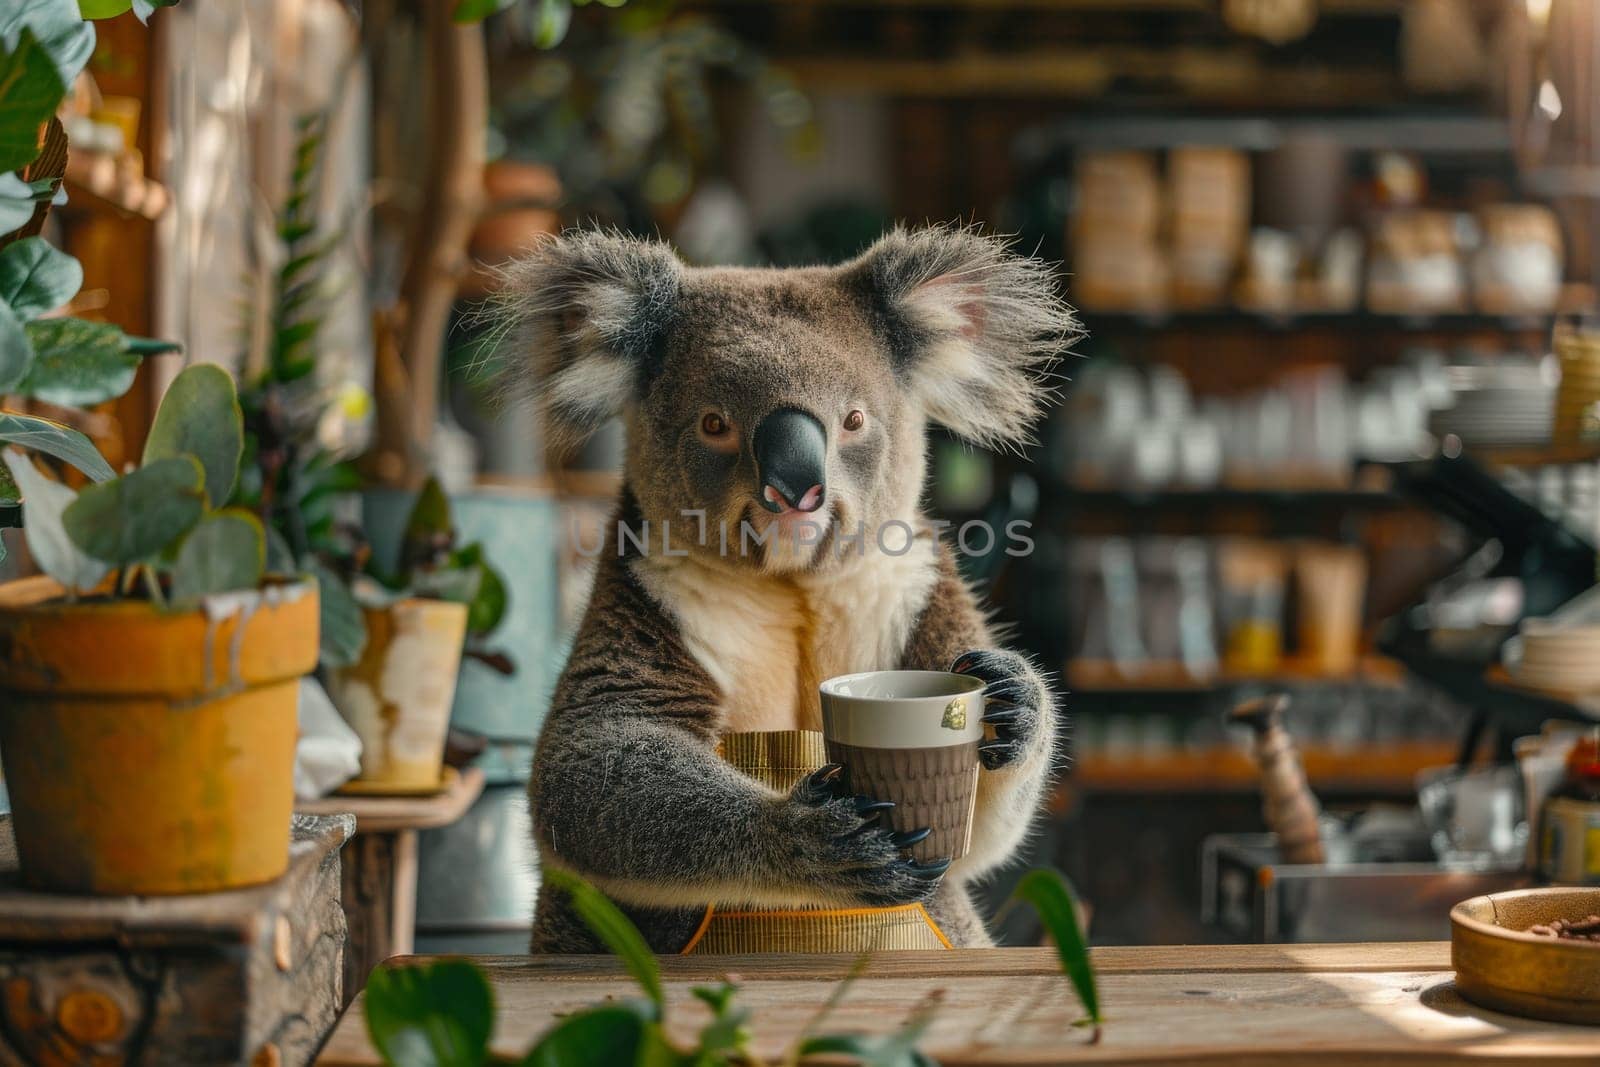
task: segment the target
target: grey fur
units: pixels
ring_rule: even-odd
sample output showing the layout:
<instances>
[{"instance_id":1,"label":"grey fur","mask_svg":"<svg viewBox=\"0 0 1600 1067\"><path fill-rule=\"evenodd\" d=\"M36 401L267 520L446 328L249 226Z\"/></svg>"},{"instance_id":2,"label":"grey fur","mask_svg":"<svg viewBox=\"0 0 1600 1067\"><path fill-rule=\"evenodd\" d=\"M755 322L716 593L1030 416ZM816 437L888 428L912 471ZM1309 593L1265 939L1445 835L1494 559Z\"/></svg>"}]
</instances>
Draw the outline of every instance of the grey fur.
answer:
<instances>
[{"instance_id":1,"label":"grey fur","mask_svg":"<svg viewBox=\"0 0 1600 1067\"><path fill-rule=\"evenodd\" d=\"M630 525L676 520L683 509L702 509L710 521L763 520L748 436L765 414L784 406L807 411L828 429L828 508L842 526L919 517L928 422L934 418L978 441L1019 443L1048 397L1044 369L1077 331L1045 268L970 230L895 231L842 267L771 270L687 268L664 246L609 234L579 233L548 242L510 270L503 304L527 356L516 388L543 405L557 435L574 440L620 410L628 427L628 450L618 519ZM1017 852L1050 777L1057 729L1054 701L1039 674L1020 656L998 649L985 619L946 551L930 553L916 585L903 621L906 641L880 668L948 669L966 652L985 652L962 668L985 678L999 722L980 777L974 848L939 882L910 866L885 832L858 814L854 802L802 788L781 797L732 769L714 751L728 718L727 696L685 643L678 606L646 581L646 560L619 550L612 524L586 614L542 730L530 785L535 834L544 864L576 870L624 905L659 952L681 949L709 901L725 905L884 904L922 900L957 945L990 943L968 894L970 884ZM714 543L686 547L709 567L733 567L739 581L802 589L808 578L873 564L829 555L825 545L800 558L714 559ZM556 892L540 896L532 945L545 952L599 950ZM739 447L718 453L696 435L702 411L724 414ZM864 430L842 430L851 410L867 412Z\"/></svg>"}]
</instances>

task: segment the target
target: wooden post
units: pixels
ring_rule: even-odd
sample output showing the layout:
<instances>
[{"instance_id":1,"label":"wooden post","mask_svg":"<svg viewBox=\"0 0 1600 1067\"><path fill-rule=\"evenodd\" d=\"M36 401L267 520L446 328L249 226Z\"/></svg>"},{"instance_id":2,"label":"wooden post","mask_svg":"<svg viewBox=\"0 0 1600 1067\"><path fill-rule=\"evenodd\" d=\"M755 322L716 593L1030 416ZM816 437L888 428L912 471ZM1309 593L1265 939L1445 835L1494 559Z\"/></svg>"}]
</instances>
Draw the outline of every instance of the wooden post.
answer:
<instances>
[{"instance_id":1,"label":"wooden post","mask_svg":"<svg viewBox=\"0 0 1600 1067\"><path fill-rule=\"evenodd\" d=\"M433 427L438 416L442 360L450 312L466 269L466 249L483 197L484 142L488 118L487 59L482 26L454 24L451 4L430 2L421 5L427 56L427 77L431 86L427 144L416 146L427 158L421 209L414 220L407 244L407 258L393 323L398 335L399 366L379 367L379 404L408 396L403 412L389 411L379 418L376 473L385 484L416 489L428 474Z\"/></svg>"}]
</instances>

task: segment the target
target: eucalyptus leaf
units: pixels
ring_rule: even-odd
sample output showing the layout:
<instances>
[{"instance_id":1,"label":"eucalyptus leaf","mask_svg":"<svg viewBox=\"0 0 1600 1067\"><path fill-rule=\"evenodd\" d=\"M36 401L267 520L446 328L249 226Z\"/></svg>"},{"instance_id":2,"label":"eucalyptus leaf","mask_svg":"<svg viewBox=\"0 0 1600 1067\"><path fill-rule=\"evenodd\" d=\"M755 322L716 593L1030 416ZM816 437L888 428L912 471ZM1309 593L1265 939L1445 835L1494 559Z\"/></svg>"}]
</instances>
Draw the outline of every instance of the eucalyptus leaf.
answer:
<instances>
[{"instance_id":1,"label":"eucalyptus leaf","mask_svg":"<svg viewBox=\"0 0 1600 1067\"><path fill-rule=\"evenodd\" d=\"M479 1067L486 1062L494 1021L493 992L481 970L466 960L444 960L424 966L381 966L369 978L365 992L365 1017L371 1042L388 1063L410 1067Z\"/></svg>"},{"instance_id":2,"label":"eucalyptus leaf","mask_svg":"<svg viewBox=\"0 0 1600 1067\"><path fill-rule=\"evenodd\" d=\"M206 498L212 508L222 506L229 498L238 479L239 465L243 449L243 418L232 376L214 364L194 364L182 371L172 383L162 401L146 441L143 463L184 455L196 456L204 469Z\"/></svg>"},{"instance_id":3,"label":"eucalyptus leaf","mask_svg":"<svg viewBox=\"0 0 1600 1067\"><path fill-rule=\"evenodd\" d=\"M68 486L47 478L36 469L28 457L9 451L0 454L23 495L25 511L24 537L35 563L47 574L69 590L76 592L91 589L98 585L110 571L109 567L80 550L72 541L64 528L63 513L77 500L78 494Z\"/></svg>"},{"instance_id":4,"label":"eucalyptus leaf","mask_svg":"<svg viewBox=\"0 0 1600 1067\"><path fill-rule=\"evenodd\" d=\"M34 353L34 360L26 377L16 386L15 391L59 406L86 407L123 396L132 385L141 361L141 357L126 350L124 333L115 325L75 318L48 318L27 323L26 332Z\"/></svg>"},{"instance_id":5,"label":"eucalyptus leaf","mask_svg":"<svg viewBox=\"0 0 1600 1067\"><path fill-rule=\"evenodd\" d=\"M66 93L65 83L50 54L37 38L31 27L22 26L13 45L0 44L0 172L14 171L32 162L39 154L39 129L53 114Z\"/></svg>"},{"instance_id":6,"label":"eucalyptus leaf","mask_svg":"<svg viewBox=\"0 0 1600 1067\"><path fill-rule=\"evenodd\" d=\"M658 961L637 928L618 907L598 890L576 875L555 866L545 866L540 873L545 886L556 888L567 895L571 906L585 924L619 959L630 974L642 988L659 1014L664 1003L664 998Z\"/></svg>"},{"instance_id":7,"label":"eucalyptus leaf","mask_svg":"<svg viewBox=\"0 0 1600 1067\"><path fill-rule=\"evenodd\" d=\"M75 0L7 0L0 8L0 42L12 47L20 41L21 32L25 27L43 48L54 64L64 96L66 87L71 86L88 61L95 47L96 37L93 25L82 18Z\"/></svg>"},{"instance_id":8,"label":"eucalyptus leaf","mask_svg":"<svg viewBox=\"0 0 1600 1067\"><path fill-rule=\"evenodd\" d=\"M324 564L312 557L302 561L303 569L317 578L319 586L320 626L320 661L323 666L336 668L355 665L365 648L368 636L364 615L345 581Z\"/></svg>"},{"instance_id":9,"label":"eucalyptus leaf","mask_svg":"<svg viewBox=\"0 0 1600 1067\"><path fill-rule=\"evenodd\" d=\"M0 302L0 394L13 392L26 377L31 369L34 361L34 353L24 325L8 305Z\"/></svg>"},{"instance_id":10,"label":"eucalyptus leaf","mask_svg":"<svg viewBox=\"0 0 1600 1067\"><path fill-rule=\"evenodd\" d=\"M639 1063L648 1032L654 1025L651 1005L643 1002L630 1001L605 1005L574 1012L544 1034L520 1062L521 1067L590 1067L594 1065L630 1065Z\"/></svg>"},{"instance_id":11,"label":"eucalyptus leaf","mask_svg":"<svg viewBox=\"0 0 1600 1067\"><path fill-rule=\"evenodd\" d=\"M16 174L7 172L0 175L0 235L9 234L21 228L30 221L35 211L38 199L29 185Z\"/></svg>"},{"instance_id":12,"label":"eucalyptus leaf","mask_svg":"<svg viewBox=\"0 0 1600 1067\"><path fill-rule=\"evenodd\" d=\"M176 6L179 0L133 0L132 7L140 21L147 23L149 18L157 8Z\"/></svg>"},{"instance_id":13,"label":"eucalyptus leaf","mask_svg":"<svg viewBox=\"0 0 1600 1067\"><path fill-rule=\"evenodd\" d=\"M1080 926L1074 895L1065 879L1059 872L1046 868L1030 870L1020 880L1012 896L1031 904L1055 944L1063 971L1070 981L1090 1020L1096 1027L1096 1037L1102 1020L1095 977L1087 943Z\"/></svg>"},{"instance_id":14,"label":"eucalyptus leaf","mask_svg":"<svg viewBox=\"0 0 1600 1067\"><path fill-rule=\"evenodd\" d=\"M0 303L8 303L18 318L26 321L65 305L82 287L83 271L78 260L52 246L41 237L34 236L18 240L0 251Z\"/></svg>"},{"instance_id":15,"label":"eucalyptus leaf","mask_svg":"<svg viewBox=\"0 0 1600 1067\"><path fill-rule=\"evenodd\" d=\"M206 595L258 588L264 574L266 551L265 535L260 519L243 509L225 509L205 516L184 540L172 568L171 600L174 607L190 606Z\"/></svg>"},{"instance_id":16,"label":"eucalyptus leaf","mask_svg":"<svg viewBox=\"0 0 1600 1067\"><path fill-rule=\"evenodd\" d=\"M106 482L116 475L87 436L76 430L56 422L36 416L0 411L0 443L9 443L44 453L72 465L96 482Z\"/></svg>"},{"instance_id":17,"label":"eucalyptus leaf","mask_svg":"<svg viewBox=\"0 0 1600 1067\"><path fill-rule=\"evenodd\" d=\"M154 461L112 481L86 487L63 514L63 523L76 546L96 559L122 566L152 558L195 526L205 511L204 470L198 460L189 454Z\"/></svg>"}]
</instances>

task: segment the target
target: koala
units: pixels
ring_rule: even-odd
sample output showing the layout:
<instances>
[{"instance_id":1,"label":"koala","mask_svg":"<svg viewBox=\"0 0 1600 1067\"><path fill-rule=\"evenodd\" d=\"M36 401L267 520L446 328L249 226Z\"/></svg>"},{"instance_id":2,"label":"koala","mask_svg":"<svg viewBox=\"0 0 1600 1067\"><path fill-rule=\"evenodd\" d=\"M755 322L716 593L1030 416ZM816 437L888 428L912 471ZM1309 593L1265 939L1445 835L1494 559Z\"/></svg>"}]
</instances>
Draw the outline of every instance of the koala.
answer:
<instances>
[{"instance_id":1,"label":"koala","mask_svg":"<svg viewBox=\"0 0 1600 1067\"><path fill-rule=\"evenodd\" d=\"M767 907L923 904L955 947L993 944L968 889L1019 850L1051 775L1059 723L1046 679L1021 655L1001 647L945 545L921 510L930 422L983 446L1021 446L1050 398L1049 368L1079 332L1047 266L969 228L894 230L842 266L780 269L686 267L664 243L583 230L548 240L507 269L501 309L514 325L514 387L538 407L551 440L571 445L619 414L627 429L623 489L600 555L589 602L539 739L528 791L540 863L577 872L622 906L658 953L681 951L710 903ZM842 794L837 766L824 768L780 795L718 758L718 738L732 731L820 729L819 682L835 675L878 669L957 670L983 679L992 738L983 743L971 852L956 861L917 863L905 851L921 834L896 834L883 819L886 801ZM532 951L603 952L559 892L547 886L538 896Z\"/></svg>"}]
</instances>

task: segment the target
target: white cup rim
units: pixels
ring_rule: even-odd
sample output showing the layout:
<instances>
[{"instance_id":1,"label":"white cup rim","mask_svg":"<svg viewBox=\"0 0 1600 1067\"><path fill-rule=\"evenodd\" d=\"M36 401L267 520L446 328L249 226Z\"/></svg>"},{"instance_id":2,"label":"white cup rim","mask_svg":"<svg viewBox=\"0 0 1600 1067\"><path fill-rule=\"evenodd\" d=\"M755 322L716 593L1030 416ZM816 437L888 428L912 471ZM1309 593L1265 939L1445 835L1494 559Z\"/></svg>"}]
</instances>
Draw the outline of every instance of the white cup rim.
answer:
<instances>
[{"instance_id":1,"label":"white cup rim","mask_svg":"<svg viewBox=\"0 0 1600 1067\"><path fill-rule=\"evenodd\" d=\"M822 682L819 688L823 694L861 701L879 702L887 704L920 702L935 698L951 698L980 692L986 683L976 676L944 671L912 670L887 670L883 671L866 671L833 677ZM947 688L903 696L875 696L848 692L847 687L852 683L866 678L883 679L887 681L901 681L912 684L920 682L931 687L941 681Z\"/></svg>"}]
</instances>

